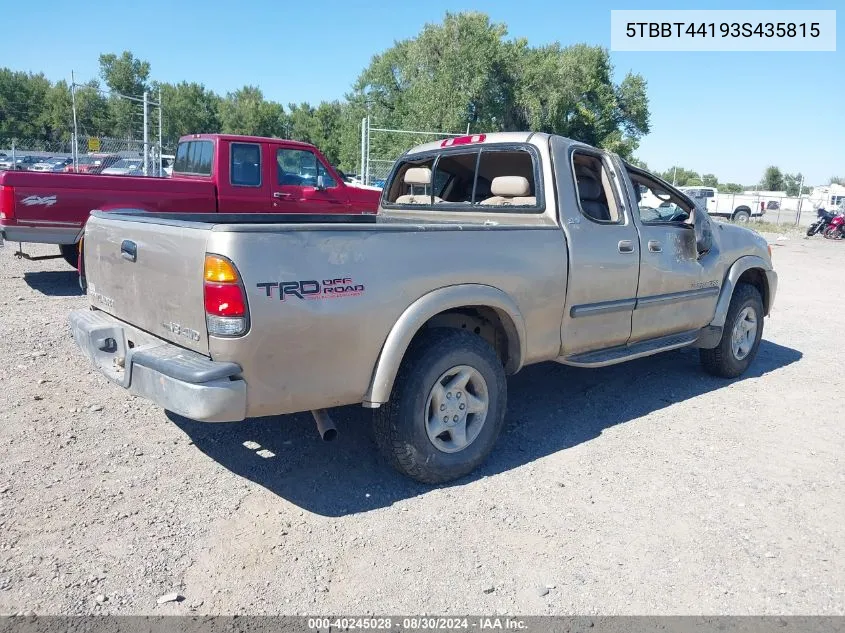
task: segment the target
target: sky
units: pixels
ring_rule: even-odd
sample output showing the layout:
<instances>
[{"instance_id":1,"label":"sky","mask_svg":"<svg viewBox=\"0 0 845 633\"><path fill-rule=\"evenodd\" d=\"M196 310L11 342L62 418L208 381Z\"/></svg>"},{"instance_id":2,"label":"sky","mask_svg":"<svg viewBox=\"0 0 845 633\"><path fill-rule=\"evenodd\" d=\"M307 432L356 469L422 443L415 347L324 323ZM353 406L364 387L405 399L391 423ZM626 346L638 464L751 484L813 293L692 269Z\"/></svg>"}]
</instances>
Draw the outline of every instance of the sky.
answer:
<instances>
[{"instance_id":1,"label":"sky","mask_svg":"<svg viewBox=\"0 0 845 633\"><path fill-rule=\"evenodd\" d=\"M419 32L426 23L440 22L447 11L479 10L508 25L510 37L526 37L530 45L585 43L610 47L610 9L684 9L679 2L607 3L600 0L574 3L537 0L382 2L380 6L354 0L293 3L282 0L206 0L122 2L48 0L44 2L8 2L1 12L6 27L0 41L0 67L43 73L52 80L69 79L73 70L78 82L97 77L99 53L129 50L152 65L151 79L169 82L196 81L222 94L248 84L260 86L266 97L284 103L341 99L374 55ZM617 81L631 70L646 78L652 127L635 154L657 172L676 164L703 173L715 173L721 182L757 183L767 165L776 165L788 173L802 172L809 184L825 184L832 175L845 177L845 43L835 52L680 52L611 52ZM836 9L838 2L793 2L747 0L742 9ZM695 9L733 9L737 3L700 1ZM842 32L845 11L837 12L837 30Z\"/></svg>"}]
</instances>

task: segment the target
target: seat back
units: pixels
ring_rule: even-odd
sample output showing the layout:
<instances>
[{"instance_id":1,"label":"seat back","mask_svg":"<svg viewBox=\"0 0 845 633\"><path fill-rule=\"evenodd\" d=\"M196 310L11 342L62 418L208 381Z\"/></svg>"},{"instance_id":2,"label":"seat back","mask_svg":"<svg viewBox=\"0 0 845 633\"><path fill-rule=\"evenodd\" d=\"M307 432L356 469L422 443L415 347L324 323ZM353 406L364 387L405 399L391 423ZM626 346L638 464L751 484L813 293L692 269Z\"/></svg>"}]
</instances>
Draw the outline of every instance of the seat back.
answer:
<instances>
[{"instance_id":1,"label":"seat back","mask_svg":"<svg viewBox=\"0 0 845 633\"><path fill-rule=\"evenodd\" d=\"M403 176L403 181L408 187L409 193L398 197L395 202L397 204L427 204L431 202L431 196L426 191L431 182L431 169L427 167L413 167L406 170ZM414 192L414 187L422 187L423 191L420 195ZM438 203L441 199L435 196L434 201Z\"/></svg>"},{"instance_id":2,"label":"seat back","mask_svg":"<svg viewBox=\"0 0 845 633\"><path fill-rule=\"evenodd\" d=\"M536 197L531 195L530 184L527 178L520 176L499 176L492 179L490 190L494 195L480 202L481 205L504 206L536 206Z\"/></svg>"}]
</instances>

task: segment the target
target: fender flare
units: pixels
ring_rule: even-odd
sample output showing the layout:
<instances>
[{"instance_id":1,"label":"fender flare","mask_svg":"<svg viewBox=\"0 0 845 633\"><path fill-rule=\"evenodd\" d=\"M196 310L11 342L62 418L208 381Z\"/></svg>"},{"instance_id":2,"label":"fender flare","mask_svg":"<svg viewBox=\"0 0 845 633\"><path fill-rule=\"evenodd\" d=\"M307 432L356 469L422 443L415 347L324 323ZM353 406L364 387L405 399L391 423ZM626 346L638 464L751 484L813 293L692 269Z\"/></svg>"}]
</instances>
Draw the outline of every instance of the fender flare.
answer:
<instances>
[{"instance_id":1,"label":"fender flare","mask_svg":"<svg viewBox=\"0 0 845 633\"><path fill-rule=\"evenodd\" d=\"M512 374L522 368L525 350L526 330L524 319L517 305L504 291L492 286L480 284L461 284L436 289L419 298L406 308L394 325L386 338L372 374L370 384L363 398L364 406L375 408L388 401L400 365L413 338L424 324L434 316L447 310L470 306L486 307L495 310L499 316L505 329L508 341L509 359L506 371Z\"/></svg>"},{"instance_id":2,"label":"fender flare","mask_svg":"<svg viewBox=\"0 0 845 633\"><path fill-rule=\"evenodd\" d=\"M764 308L767 316L771 308L777 283L777 278L769 263L759 256L753 255L747 255L740 258L733 263L725 276L716 306L715 313L710 326L722 328L725 323L731 299L738 280L747 271L753 269L759 269L763 272L767 288L768 302L764 296Z\"/></svg>"}]
</instances>

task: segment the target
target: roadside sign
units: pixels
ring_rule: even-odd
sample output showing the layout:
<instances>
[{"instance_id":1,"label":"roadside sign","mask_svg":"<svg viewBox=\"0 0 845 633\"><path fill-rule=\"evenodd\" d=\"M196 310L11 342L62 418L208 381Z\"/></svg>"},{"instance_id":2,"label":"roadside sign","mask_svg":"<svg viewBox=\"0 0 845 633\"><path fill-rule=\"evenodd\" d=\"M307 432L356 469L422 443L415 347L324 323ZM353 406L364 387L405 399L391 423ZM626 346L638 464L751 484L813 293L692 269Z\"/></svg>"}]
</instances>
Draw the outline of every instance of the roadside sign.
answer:
<instances>
[{"instance_id":1,"label":"roadside sign","mask_svg":"<svg viewBox=\"0 0 845 633\"><path fill-rule=\"evenodd\" d=\"M96 152L100 151L100 147L101 147L99 138L88 138L88 152Z\"/></svg>"}]
</instances>

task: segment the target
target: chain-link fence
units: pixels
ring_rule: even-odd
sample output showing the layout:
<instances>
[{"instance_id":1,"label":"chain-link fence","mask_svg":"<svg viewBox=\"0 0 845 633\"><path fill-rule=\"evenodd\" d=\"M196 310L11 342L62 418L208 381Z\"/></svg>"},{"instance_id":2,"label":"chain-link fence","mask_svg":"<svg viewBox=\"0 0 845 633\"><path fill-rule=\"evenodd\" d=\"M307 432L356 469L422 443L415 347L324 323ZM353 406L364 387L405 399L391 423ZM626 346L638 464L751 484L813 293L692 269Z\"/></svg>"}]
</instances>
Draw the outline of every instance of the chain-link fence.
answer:
<instances>
[{"instance_id":1,"label":"chain-link fence","mask_svg":"<svg viewBox=\"0 0 845 633\"><path fill-rule=\"evenodd\" d=\"M362 120L361 137L361 168L360 177L362 182L367 185L382 187L396 160L405 152L415 146L438 139L460 136L461 134L441 132L435 132L393 129L372 127L370 117L366 117Z\"/></svg>"},{"instance_id":2,"label":"chain-link fence","mask_svg":"<svg viewBox=\"0 0 845 633\"><path fill-rule=\"evenodd\" d=\"M151 145L147 157L145 171L144 144L141 140L86 136L80 136L75 145L72 134L68 140L54 141L39 139L10 139L0 138L0 170L18 170L48 172L76 172L80 173L162 177L167 176L170 166L170 157L160 157L157 145Z\"/></svg>"}]
</instances>

